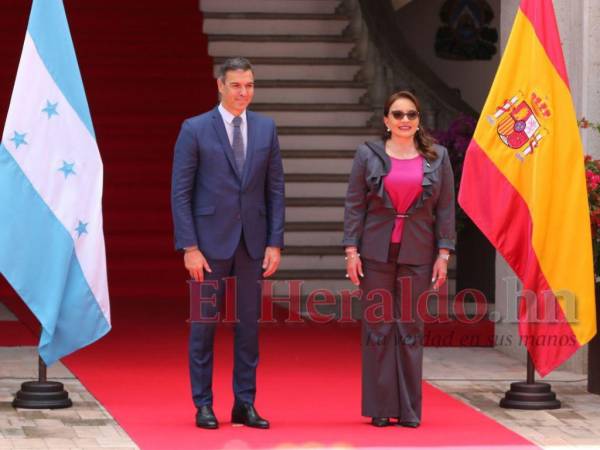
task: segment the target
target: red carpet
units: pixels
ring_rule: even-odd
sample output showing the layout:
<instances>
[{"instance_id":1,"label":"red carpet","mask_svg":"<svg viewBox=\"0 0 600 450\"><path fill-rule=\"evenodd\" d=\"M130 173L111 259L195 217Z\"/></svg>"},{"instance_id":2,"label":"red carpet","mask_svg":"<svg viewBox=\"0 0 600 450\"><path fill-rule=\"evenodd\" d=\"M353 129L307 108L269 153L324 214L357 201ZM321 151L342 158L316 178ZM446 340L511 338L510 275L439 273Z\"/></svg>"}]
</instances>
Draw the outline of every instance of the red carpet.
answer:
<instances>
[{"instance_id":1,"label":"red carpet","mask_svg":"<svg viewBox=\"0 0 600 450\"><path fill-rule=\"evenodd\" d=\"M174 251L169 200L173 146L183 120L213 107L217 102L216 83L213 77L213 62L207 53L207 39L202 33L202 19L197 0L181 0L174 2L159 0L130 1L114 0L66 0L65 4L105 168L104 198L103 205L111 300L156 298L168 299L185 297L185 285L181 283L181 259Z\"/></svg>"},{"instance_id":2,"label":"red carpet","mask_svg":"<svg viewBox=\"0 0 600 450\"><path fill-rule=\"evenodd\" d=\"M18 321L0 321L0 347L27 346L37 346L38 344L39 338L33 335L32 333L25 325Z\"/></svg>"},{"instance_id":3,"label":"red carpet","mask_svg":"<svg viewBox=\"0 0 600 450\"><path fill-rule=\"evenodd\" d=\"M187 364L187 334L185 301L124 303L114 304L114 330L102 341L66 359L66 363L98 400L102 403L142 449L217 449L268 448L311 445L325 447L337 445L355 448L405 446L442 446L446 448L469 446L475 449L497 446L512 448L537 448L524 439L483 415L425 383L423 425L417 430L400 428L374 429L360 415L360 365L358 328L334 326L269 326L264 328L261 337L261 363L259 367L257 407L272 422L272 430L266 431L232 426L228 420L231 403L232 342L230 329L220 328L217 338L214 381L215 411L223 424L217 431L196 429L193 420L195 410L191 402Z\"/></svg>"}]
</instances>

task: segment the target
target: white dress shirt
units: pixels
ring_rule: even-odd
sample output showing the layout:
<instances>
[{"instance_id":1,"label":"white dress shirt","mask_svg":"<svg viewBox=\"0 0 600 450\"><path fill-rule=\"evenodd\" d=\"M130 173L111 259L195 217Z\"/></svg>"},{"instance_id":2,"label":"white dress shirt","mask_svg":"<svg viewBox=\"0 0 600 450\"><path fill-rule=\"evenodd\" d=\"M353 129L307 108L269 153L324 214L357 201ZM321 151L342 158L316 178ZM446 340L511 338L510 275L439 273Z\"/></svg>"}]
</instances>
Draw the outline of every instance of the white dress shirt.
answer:
<instances>
[{"instance_id":1,"label":"white dress shirt","mask_svg":"<svg viewBox=\"0 0 600 450\"><path fill-rule=\"evenodd\" d=\"M218 110L223 120L228 137L230 145L234 144L233 143L233 135L234 129L233 120L235 116L225 109L222 104L219 103ZM240 130L241 130L244 148L244 154L246 157L247 151L247 140L248 134L247 130L246 109L240 115L242 121L240 126Z\"/></svg>"}]
</instances>

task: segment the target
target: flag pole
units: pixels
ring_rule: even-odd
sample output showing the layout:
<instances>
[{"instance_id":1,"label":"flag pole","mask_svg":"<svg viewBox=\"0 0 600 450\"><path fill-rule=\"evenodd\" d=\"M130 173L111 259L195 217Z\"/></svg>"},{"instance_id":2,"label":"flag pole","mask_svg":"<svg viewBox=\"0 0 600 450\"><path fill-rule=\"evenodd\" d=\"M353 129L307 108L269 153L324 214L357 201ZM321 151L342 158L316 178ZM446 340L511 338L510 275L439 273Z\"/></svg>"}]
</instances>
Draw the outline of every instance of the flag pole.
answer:
<instances>
[{"instance_id":1,"label":"flag pole","mask_svg":"<svg viewBox=\"0 0 600 450\"><path fill-rule=\"evenodd\" d=\"M527 384L535 384L535 374L533 361L528 351L527 356L527 370L526 374Z\"/></svg>"},{"instance_id":2,"label":"flag pole","mask_svg":"<svg viewBox=\"0 0 600 450\"><path fill-rule=\"evenodd\" d=\"M528 351L527 356L527 370L525 382L515 382L511 383L510 388L499 402L500 407L509 409L532 410L536 410L557 409L561 408L561 402L556 398L556 394L552 391L549 383L535 381L535 373L533 361Z\"/></svg>"},{"instance_id":3,"label":"flag pole","mask_svg":"<svg viewBox=\"0 0 600 450\"><path fill-rule=\"evenodd\" d=\"M47 381L47 367L42 358L38 355L38 381L30 381L22 383L21 388L17 393L11 405L16 408L33 409L58 409L72 407L72 402L62 383L54 381Z\"/></svg>"},{"instance_id":4,"label":"flag pole","mask_svg":"<svg viewBox=\"0 0 600 450\"><path fill-rule=\"evenodd\" d=\"M39 355L38 357L38 381L41 382L46 382L47 380L47 367L43 360Z\"/></svg>"}]
</instances>

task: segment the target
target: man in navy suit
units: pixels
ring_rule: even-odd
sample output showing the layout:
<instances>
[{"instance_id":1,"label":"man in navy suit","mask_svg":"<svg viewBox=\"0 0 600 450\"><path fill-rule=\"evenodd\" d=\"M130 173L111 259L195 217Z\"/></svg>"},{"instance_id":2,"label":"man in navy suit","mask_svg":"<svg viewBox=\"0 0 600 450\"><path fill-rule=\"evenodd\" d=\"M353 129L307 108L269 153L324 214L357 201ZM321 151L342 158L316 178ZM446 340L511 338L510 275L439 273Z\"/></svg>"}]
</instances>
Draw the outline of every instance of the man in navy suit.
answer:
<instances>
[{"instance_id":1,"label":"man in navy suit","mask_svg":"<svg viewBox=\"0 0 600 450\"><path fill-rule=\"evenodd\" d=\"M201 318L216 317L223 301L225 278L232 277L236 280L236 323L234 329L234 363L233 386L235 400L232 412L232 422L258 428L268 428L270 423L259 415L254 406L258 357L258 322L260 310L260 280L275 273L280 263L280 251L283 246L284 216L284 176L275 123L272 119L247 110L254 93L254 75L249 61L243 58L231 58L222 64L217 82L221 103L212 110L184 121L175 146L171 196L176 248L183 251L185 267L195 281L205 282L202 289L212 287L216 302L201 304ZM218 428L218 422L212 409L212 378L215 320L192 320L189 344L189 358L193 400L197 408L196 425L203 428Z\"/></svg>"}]
</instances>

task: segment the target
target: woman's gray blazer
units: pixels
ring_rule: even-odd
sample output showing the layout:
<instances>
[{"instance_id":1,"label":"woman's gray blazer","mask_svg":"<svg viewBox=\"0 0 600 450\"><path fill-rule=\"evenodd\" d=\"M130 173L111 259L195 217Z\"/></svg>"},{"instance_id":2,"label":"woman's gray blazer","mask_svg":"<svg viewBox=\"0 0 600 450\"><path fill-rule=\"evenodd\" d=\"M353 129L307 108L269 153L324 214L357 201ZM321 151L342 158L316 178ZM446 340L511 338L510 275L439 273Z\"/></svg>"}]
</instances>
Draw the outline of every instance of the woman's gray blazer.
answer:
<instances>
[{"instance_id":1,"label":"woman's gray blazer","mask_svg":"<svg viewBox=\"0 0 600 450\"><path fill-rule=\"evenodd\" d=\"M396 216L396 212L384 187L384 178L391 170L391 161L387 154L382 140L363 143L356 151L347 191L345 203L343 246L357 246L362 257L386 263ZM423 171L422 192L406 213L401 245L397 263L419 265L432 263L439 248L454 250L455 234L455 199L453 174L446 147L434 145L439 157L431 162L423 158Z\"/></svg>"}]
</instances>

